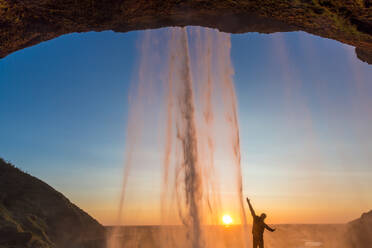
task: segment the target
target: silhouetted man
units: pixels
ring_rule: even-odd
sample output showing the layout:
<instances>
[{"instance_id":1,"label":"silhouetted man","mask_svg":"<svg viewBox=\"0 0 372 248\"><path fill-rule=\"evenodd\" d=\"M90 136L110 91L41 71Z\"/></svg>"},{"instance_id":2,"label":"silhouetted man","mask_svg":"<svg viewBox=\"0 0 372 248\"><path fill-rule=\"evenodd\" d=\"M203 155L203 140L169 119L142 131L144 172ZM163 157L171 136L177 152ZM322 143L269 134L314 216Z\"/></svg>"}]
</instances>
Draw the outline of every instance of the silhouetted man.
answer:
<instances>
[{"instance_id":1,"label":"silhouetted man","mask_svg":"<svg viewBox=\"0 0 372 248\"><path fill-rule=\"evenodd\" d=\"M264 244L263 235L265 228L270 231L273 232L276 230L272 228L267 225L264 221L266 217L266 213L263 213L259 216L256 215L254 210L248 198L246 198L248 204L250 209L251 214L253 218L253 225L252 229L253 239L253 248L264 248Z\"/></svg>"}]
</instances>

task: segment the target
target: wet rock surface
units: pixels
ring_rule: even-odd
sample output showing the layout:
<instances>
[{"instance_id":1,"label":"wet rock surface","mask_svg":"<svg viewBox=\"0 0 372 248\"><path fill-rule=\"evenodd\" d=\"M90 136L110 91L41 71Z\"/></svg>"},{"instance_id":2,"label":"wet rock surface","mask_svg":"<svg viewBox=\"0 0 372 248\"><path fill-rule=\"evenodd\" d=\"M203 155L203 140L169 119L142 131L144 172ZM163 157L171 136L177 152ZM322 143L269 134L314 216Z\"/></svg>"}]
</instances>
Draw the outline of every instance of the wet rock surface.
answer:
<instances>
[{"instance_id":1,"label":"wet rock surface","mask_svg":"<svg viewBox=\"0 0 372 248\"><path fill-rule=\"evenodd\" d=\"M121 32L169 26L177 26L194 25L217 28L222 31L233 33L254 32L268 33L300 30L320 36L336 40L356 47L359 59L372 64L372 5L370 0L252 0L191 0L187 1L173 0L105 0L101 1L85 0L76 1L34 0L21 1L7 0L0 0L0 57L4 57L13 52L68 33L111 30Z\"/></svg>"}]
</instances>

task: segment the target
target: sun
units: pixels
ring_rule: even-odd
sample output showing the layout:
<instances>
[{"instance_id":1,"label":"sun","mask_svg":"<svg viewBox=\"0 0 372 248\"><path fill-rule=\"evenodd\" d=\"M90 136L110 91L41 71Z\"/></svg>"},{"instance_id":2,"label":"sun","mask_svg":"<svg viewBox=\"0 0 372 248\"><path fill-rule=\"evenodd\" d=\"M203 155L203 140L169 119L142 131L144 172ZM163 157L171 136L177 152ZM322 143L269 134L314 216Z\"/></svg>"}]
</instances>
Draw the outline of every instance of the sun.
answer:
<instances>
[{"instance_id":1,"label":"sun","mask_svg":"<svg viewBox=\"0 0 372 248\"><path fill-rule=\"evenodd\" d=\"M233 221L233 220L230 215L225 214L222 218L222 221L224 225L230 225Z\"/></svg>"}]
</instances>

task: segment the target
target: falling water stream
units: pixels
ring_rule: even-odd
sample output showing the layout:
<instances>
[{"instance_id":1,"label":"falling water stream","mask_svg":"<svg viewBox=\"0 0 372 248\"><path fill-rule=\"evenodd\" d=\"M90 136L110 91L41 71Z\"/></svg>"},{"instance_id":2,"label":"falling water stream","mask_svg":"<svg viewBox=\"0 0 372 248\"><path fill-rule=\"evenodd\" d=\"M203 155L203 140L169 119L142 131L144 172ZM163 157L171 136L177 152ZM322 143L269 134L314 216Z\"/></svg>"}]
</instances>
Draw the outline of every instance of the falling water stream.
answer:
<instances>
[{"instance_id":1,"label":"falling water stream","mask_svg":"<svg viewBox=\"0 0 372 248\"><path fill-rule=\"evenodd\" d=\"M200 28L170 28L161 32L147 31L142 39L138 78L130 97L130 107L129 111L123 187L119 205L118 225L123 224L122 219L126 203L126 193L132 173L140 167L135 162L136 151L143 149L140 139L147 135L154 135L155 123L162 129L157 137L161 140L158 151L162 154L159 158L162 168L160 203L161 224L181 223L185 231L185 240L175 242L174 232L169 231L163 232L162 247L226 247L226 244L216 244L214 236L218 234L204 227L208 226L219 225L222 212L228 209L234 215L236 223L244 226L240 234L244 245L246 234L246 218L243 203L241 165L237 102L233 80L233 71L230 55L230 35L215 30ZM119 239L115 239L115 229L108 242L109 248L124 247ZM222 194L227 194L222 201Z\"/></svg>"}]
</instances>

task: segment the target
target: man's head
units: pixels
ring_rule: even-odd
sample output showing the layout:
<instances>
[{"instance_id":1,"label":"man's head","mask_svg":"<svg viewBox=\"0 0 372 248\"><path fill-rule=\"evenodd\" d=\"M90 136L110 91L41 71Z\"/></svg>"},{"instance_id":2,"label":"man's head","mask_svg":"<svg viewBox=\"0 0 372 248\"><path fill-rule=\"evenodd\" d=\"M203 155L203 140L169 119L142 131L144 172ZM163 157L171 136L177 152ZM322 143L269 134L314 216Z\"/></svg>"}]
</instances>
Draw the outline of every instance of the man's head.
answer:
<instances>
[{"instance_id":1,"label":"man's head","mask_svg":"<svg viewBox=\"0 0 372 248\"><path fill-rule=\"evenodd\" d=\"M267 217L265 213L262 213L260 216L261 220L263 220Z\"/></svg>"}]
</instances>

